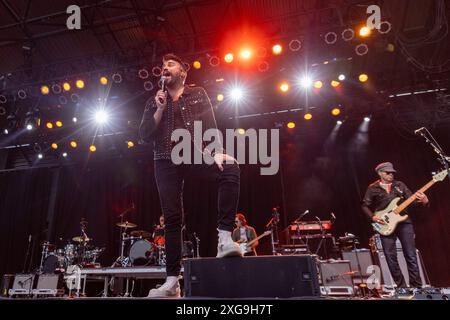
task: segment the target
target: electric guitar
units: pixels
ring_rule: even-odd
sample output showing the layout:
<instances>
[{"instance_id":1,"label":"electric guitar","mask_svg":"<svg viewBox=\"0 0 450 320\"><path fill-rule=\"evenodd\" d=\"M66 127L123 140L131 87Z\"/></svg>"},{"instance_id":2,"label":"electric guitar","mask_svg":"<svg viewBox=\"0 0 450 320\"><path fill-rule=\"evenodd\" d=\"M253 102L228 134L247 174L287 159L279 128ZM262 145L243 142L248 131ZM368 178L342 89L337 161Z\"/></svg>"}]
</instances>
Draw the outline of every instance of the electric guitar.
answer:
<instances>
[{"instance_id":1,"label":"electric guitar","mask_svg":"<svg viewBox=\"0 0 450 320\"><path fill-rule=\"evenodd\" d=\"M252 245L257 241L262 238L272 233L273 232L269 230L267 231L266 231L262 234L249 242L244 242L239 244L241 251L243 255L246 253L251 251L251 245Z\"/></svg>"},{"instance_id":2,"label":"electric guitar","mask_svg":"<svg viewBox=\"0 0 450 320\"><path fill-rule=\"evenodd\" d=\"M401 215L401 212L405 210L409 205L413 203L416 199L414 195L413 195L399 205L398 204L400 197L397 197L391 201L389 205L385 209L381 210L375 212L375 215L382 219L386 224L372 223L373 229L382 235L386 236L390 235L394 232L396 227L398 223L402 222L408 219L408 215ZM429 189L435 183L439 181L443 181L448 174L448 170L444 170L432 176L434 177L418 191L422 192L422 193Z\"/></svg>"}]
</instances>

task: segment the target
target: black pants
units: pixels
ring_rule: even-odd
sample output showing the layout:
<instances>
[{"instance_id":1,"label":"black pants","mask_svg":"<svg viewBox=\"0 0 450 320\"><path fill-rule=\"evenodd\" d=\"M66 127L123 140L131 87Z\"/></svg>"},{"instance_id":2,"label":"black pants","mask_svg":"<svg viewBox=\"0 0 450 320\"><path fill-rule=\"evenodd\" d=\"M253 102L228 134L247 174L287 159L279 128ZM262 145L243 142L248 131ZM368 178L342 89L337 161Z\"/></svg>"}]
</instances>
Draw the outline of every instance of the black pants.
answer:
<instances>
[{"instance_id":1,"label":"black pants","mask_svg":"<svg viewBox=\"0 0 450 320\"><path fill-rule=\"evenodd\" d=\"M394 280L398 287L407 287L406 282L399 266L397 258L397 253L396 242L397 236L401 243L404 256L407 264L409 279L409 283L410 287L422 287L422 282L420 276L416 252L414 229L412 223L400 223L396 228L395 232L389 236L381 236L383 248L390 271Z\"/></svg>"},{"instance_id":2,"label":"black pants","mask_svg":"<svg viewBox=\"0 0 450 320\"><path fill-rule=\"evenodd\" d=\"M155 160L155 176L159 193L162 211L165 218L165 232L166 266L167 276L179 276L181 265L181 225L183 186L184 178L188 175L195 177L200 177L215 181L218 185L218 229L232 232L234 225L234 219L236 212L239 198L240 178L240 170L238 164L223 164L224 170L220 171L216 164L208 165L204 164L200 165L174 165L171 160Z\"/></svg>"}]
</instances>

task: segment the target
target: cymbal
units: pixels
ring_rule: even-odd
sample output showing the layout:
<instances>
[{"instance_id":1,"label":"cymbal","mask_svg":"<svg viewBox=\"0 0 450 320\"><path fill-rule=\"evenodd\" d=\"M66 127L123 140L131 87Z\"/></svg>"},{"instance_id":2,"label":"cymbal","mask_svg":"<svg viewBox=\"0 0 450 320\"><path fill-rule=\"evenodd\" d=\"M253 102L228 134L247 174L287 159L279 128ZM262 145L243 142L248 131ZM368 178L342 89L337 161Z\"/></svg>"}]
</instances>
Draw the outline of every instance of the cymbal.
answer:
<instances>
[{"instance_id":1,"label":"cymbal","mask_svg":"<svg viewBox=\"0 0 450 320\"><path fill-rule=\"evenodd\" d=\"M144 230L135 230L137 231L133 231L129 234L134 237L150 238L151 236L150 232L148 232Z\"/></svg>"},{"instance_id":2,"label":"cymbal","mask_svg":"<svg viewBox=\"0 0 450 320\"><path fill-rule=\"evenodd\" d=\"M124 222L122 223L117 223L116 225L123 228L133 228L137 227L137 225L133 223L128 222Z\"/></svg>"},{"instance_id":3,"label":"cymbal","mask_svg":"<svg viewBox=\"0 0 450 320\"><path fill-rule=\"evenodd\" d=\"M87 237L83 237L77 236L78 237L74 237L71 239L75 242L88 242L92 240L92 239Z\"/></svg>"}]
</instances>

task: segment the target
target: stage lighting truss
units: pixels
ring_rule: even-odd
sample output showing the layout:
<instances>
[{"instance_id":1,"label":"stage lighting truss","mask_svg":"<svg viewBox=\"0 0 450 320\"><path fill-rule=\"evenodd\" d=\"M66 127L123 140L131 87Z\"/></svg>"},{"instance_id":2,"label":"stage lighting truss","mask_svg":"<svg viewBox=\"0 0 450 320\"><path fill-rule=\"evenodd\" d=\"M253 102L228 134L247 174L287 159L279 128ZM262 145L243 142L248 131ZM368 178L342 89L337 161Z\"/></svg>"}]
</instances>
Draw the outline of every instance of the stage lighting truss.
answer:
<instances>
[{"instance_id":1,"label":"stage lighting truss","mask_svg":"<svg viewBox=\"0 0 450 320\"><path fill-rule=\"evenodd\" d=\"M354 39L355 33L353 29L349 28L348 28L344 30L343 30L341 34L342 39L345 41L349 41L353 39Z\"/></svg>"},{"instance_id":2,"label":"stage lighting truss","mask_svg":"<svg viewBox=\"0 0 450 320\"><path fill-rule=\"evenodd\" d=\"M380 24L380 28L378 30L379 33L382 34L386 34L390 32L392 28L392 24L390 22L386 21L382 21Z\"/></svg>"},{"instance_id":3,"label":"stage lighting truss","mask_svg":"<svg viewBox=\"0 0 450 320\"><path fill-rule=\"evenodd\" d=\"M338 37L336 33L334 32L327 32L324 37L324 41L329 45L336 43Z\"/></svg>"},{"instance_id":4,"label":"stage lighting truss","mask_svg":"<svg viewBox=\"0 0 450 320\"><path fill-rule=\"evenodd\" d=\"M299 51L301 49L302 45L301 41L297 39L294 39L289 42L289 49L294 52Z\"/></svg>"},{"instance_id":5,"label":"stage lighting truss","mask_svg":"<svg viewBox=\"0 0 450 320\"><path fill-rule=\"evenodd\" d=\"M209 58L209 62L210 66L215 67L219 66L220 62L220 61L219 57L214 55Z\"/></svg>"},{"instance_id":6,"label":"stage lighting truss","mask_svg":"<svg viewBox=\"0 0 450 320\"><path fill-rule=\"evenodd\" d=\"M364 44L360 44L355 47L355 52L358 56L362 56L367 54L369 50L368 46L367 45L363 43Z\"/></svg>"}]
</instances>

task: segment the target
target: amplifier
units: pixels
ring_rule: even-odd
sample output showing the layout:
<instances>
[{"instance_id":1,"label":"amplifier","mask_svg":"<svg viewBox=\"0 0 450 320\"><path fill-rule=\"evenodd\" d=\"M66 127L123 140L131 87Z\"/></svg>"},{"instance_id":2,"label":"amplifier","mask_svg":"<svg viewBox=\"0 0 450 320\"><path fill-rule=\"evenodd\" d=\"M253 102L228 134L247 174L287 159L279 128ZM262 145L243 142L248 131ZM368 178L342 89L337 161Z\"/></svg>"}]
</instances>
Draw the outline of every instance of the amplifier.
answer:
<instances>
[{"instance_id":1,"label":"amplifier","mask_svg":"<svg viewBox=\"0 0 450 320\"><path fill-rule=\"evenodd\" d=\"M450 296L450 288L434 288L430 287L428 288L421 288L417 289L409 288L399 288L395 290L395 296L397 299L418 300L449 300Z\"/></svg>"},{"instance_id":2,"label":"amplifier","mask_svg":"<svg viewBox=\"0 0 450 320\"><path fill-rule=\"evenodd\" d=\"M333 261L318 261L318 267L320 276L321 292L324 295L341 295L352 296L354 293L353 273L351 269L350 262L345 260L335 260Z\"/></svg>"},{"instance_id":3,"label":"amplifier","mask_svg":"<svg viewBox=\"0 0 450 320\"><path fill-rule=\"evenodd\" d=\"M34 287L35 283L35 275L33 274L16 274L14 280L12 288L8 290L9 296L13 297L14 296L32 295L32 291Z\"/></svg>"},{"instance_id":4,"label":"amplifier","mask_svg":"<svg viewBox=\"0 0 450 320\"><path fill-rule=\"evenodd\" d=\"M13 286L14 276L13 274L6 274L2 276L1 289L0 296L3 297L7 297L9 293L9 290L12 289Z\"/></svg>"},{"instance_id":5,"label":"amplifier","mask_svg":"<svg viewBox=\"0 0 450 320\"><path fill-rule=\"evenodd\" d=\"M38 278L36 289L32 290L32 294L36 296L60 296L64 294L63 283L63 274L41 274Z\"/></svg>"},{"instance_id":6,"label":"amplifier","mask_svg":"<svg viewBox=\"0 0 450 320\"><path fill-rule=\"evenodd\" d=\"M354 273L353 278L355 283L361 283L361 276L359 272L358 261L360 266L363 280L373 274L371 273L367 273L369 266L371 266L375 263L373 263L372 255L369 249L358 249L356 250L346 251L342 251L342 256L343 260L348 260L350 263L351 269Z\"/></svg>"},{"instance_id":7,"label":"amplifier","mask_svg":"<svg viewBox=\"0 0 450 320\"><path fill-rule=\"evenodd\" d=\"M293 256L262 256L237 258L208 258L186 259L184 263L184 288L186 297L242 298L258 298L263 297L274 298L307 297L319 296L320 292L315 264L311 255L295 255Z\"/></svg>"}]
</instances>

